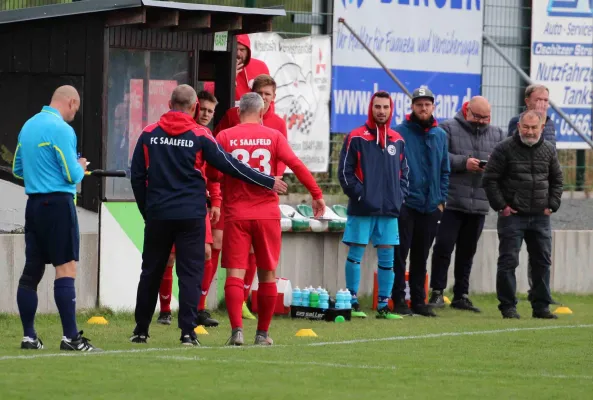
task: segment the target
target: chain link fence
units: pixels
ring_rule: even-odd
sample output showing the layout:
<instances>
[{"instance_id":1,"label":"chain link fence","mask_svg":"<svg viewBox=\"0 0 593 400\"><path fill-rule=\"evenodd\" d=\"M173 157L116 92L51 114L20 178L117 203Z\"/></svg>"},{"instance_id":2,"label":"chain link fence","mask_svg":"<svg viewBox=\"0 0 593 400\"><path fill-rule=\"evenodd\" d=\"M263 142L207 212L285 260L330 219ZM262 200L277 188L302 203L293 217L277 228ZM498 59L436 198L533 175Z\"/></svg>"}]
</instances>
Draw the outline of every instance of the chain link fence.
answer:
<instances>
[{"instance_id":1,"label":"chain link fence","mask_svg":"<svg viewBox=\"0 0 593 400\"><path fill-rule=\"evenodd\" d=\"M530 67L531 9L531 0L489 0L484 3L484 30L502 47L504 52L528 74ZM331 34L332 6L333 0L176 0L181 2L242 7L284 7L288 15L274 20L274 31L287 38L319 34ZM492 103L492 123L501 127L506 133L509 120L524 110L524 92L526 84L518 75L486 42L483 48L483 69L482 94ZM593 191L593 150L559 150L559 156L565 178L565 191ZM341 194L337 176L337 166L344 135L331 135L330 154L330 163L328 172L315 174L318 181L327 194ZM0 0L0 10L3 10L71 2L67 0ZM307 191L292 177L288 178L292 192L304 193Z\"/></svg>"}]
</instances>

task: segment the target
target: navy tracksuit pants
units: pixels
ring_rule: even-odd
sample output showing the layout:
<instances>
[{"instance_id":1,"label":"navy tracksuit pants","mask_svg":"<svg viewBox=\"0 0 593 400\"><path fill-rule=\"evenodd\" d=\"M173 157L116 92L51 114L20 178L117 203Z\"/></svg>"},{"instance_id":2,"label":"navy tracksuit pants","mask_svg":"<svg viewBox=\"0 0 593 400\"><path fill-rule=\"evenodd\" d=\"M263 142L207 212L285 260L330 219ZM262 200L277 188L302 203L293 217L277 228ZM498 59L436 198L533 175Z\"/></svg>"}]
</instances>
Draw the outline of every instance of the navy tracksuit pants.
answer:
<instances>
[{"instance_id":1,"label":"navy tracksuit pants","mask_svg":"<svg viewBox=\"0 0 593 400\"><path fill-rule=\"evenodd\" d=\"M142 270L138 287L135 315L136 325L135 334L148 333L148 329L155 311L160 285L173 244L176 248L176 272L178 277L179 291L179 306L178 325L183 334L192 334L196 326L197 309L201 294L201 283L204 271L205 253L205 218L198 219L166 220L147 220L145 225Z\"/></svg>"}]
</instances>

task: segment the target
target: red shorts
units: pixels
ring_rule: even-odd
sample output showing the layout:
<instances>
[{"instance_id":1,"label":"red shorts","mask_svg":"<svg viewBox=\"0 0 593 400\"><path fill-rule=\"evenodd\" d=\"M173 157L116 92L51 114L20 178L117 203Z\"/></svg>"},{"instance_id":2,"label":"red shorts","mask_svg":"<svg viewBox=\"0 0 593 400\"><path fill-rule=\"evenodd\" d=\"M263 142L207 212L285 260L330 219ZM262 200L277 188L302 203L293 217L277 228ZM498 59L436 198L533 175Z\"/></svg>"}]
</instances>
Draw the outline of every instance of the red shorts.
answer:
<instances>
[{"instance_id":1,"label":"red shorts","mask_svg":"<svg viewBox=\"0 0 593 400\"><path fill-rule=\"evenodd\" d=\"M269 220L246 220L230 221L226 223L224 231L222 250L222 268L248 269L248 259L251 246L253 246L257 267L266 270L272 271L276 269L279 261L281 246L281 231L280 220L273 219Z\"/></svg>"},{"instance_id":2,"label":"red shorts","mask_svg":"<svg viewBox=\"0 0 593 400\"><path fill-rule=\"evenodd\" d=\"M208 244L212 245L213 243L213 238L212 234L211 223L209 214L208 214L205 219L205 243ZM176 252L175 245L174 243L172 248L171 253L175 253Z\"/></svg>"}]
</instances>

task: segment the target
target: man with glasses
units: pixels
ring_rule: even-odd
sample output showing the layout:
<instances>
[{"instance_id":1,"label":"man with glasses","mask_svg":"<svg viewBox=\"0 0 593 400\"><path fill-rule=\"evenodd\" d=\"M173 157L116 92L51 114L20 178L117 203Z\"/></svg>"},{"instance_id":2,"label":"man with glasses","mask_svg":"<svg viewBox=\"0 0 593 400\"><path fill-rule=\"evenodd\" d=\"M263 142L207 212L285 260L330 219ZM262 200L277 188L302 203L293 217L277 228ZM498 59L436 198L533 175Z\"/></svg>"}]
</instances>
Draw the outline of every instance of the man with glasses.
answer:
<instances>
[{"instance_id":1,"label":"man with glasses","mask_svg":"<svg viewBox=\"0 0 593 400\"><path fill-rule=\"evenodd\" d=\"M429 304L434 307L444 307L443 292L447 286L447 276L453 250L456 246L454 297L450 307L457 309L481 312L468 298L470 273L479 238L483 229L485 218L489 210L489 203L482 185L482 177L487 160L497 144L506 137L500 128L489 125L491 108L486 98L479 95L464 103L461 109L454 118L443 122L440 126L446 131L448 139L448 149L451 169L447 205L442 217L432 256L431 286L432 290Z\"/></svg>"}]
</instances>

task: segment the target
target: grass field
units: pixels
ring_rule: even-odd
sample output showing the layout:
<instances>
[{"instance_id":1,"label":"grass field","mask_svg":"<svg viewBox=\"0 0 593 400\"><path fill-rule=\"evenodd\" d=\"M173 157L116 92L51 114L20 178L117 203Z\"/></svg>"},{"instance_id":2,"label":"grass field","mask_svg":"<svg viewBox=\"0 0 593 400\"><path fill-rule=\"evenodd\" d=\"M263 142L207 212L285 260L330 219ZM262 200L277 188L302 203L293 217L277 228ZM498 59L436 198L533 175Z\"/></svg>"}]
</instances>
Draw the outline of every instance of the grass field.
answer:
<instances>
[{"instance_id":1,"label":"grass field","mask_svg":"<svg viewBox=\"0 0 593 400\"><path fill-rule=\"evenodd\" d=\"M22 335L19 318L0 314L0 399L161 399L173 396L200 399L388 399L425 399L433 396L439 399L481 398L486 399L585 399L593 397L593 296L584 297L555 295L575 313L553 321L533 320L527 301L521 301L518 308L523 318L519 320L502 320L496 308L496 299L492 296L474 296L474 303L484 309L482 314L472 314L446 309L439 311L439 318L409 317L403 320L388 321L372 318L339 324L275 318L270 332L276 344L273 348L254 347L232 348L223 346L229 334L229 324L224 314L217 314L222 326L208 329L209 335L200 335L201 348L184 348L178 344L179 332L174 325L169 327L153 324L149 345L133 345L127 341L134 326L131 314L105 314L110 325L88 325L86 320L99 311L80 312L78 325L93 342L107 352L96 354L65 354L58 351L61 329L57 315L38 316L37 329L45 344L45 350L34 352L17 349ZM295 337L296 330L310 327L319 335L314 338ZM252 340L256 322L246 321L246 339Z\"/></svg>"}]
</instances>

